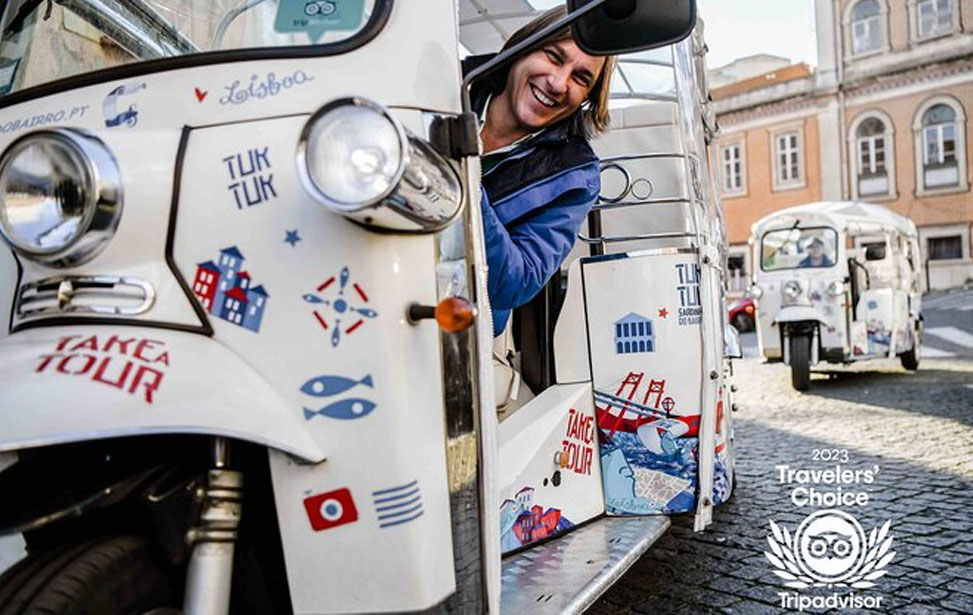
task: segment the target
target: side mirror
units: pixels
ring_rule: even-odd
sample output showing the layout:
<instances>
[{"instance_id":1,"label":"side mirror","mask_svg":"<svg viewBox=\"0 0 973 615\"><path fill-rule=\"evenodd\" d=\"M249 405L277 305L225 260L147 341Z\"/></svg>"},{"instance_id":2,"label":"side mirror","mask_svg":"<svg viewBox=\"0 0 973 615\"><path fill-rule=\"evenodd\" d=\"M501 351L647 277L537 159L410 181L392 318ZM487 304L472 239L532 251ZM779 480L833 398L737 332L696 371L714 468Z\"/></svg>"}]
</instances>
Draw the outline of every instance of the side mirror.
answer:
<instances>
[{"instance_id":1,"label":"side mirror","mask_svg":"<svg viewBox=\"0 0 973 615\"><path fill-rule=\"evenodd\" d=\"M640 51L677 43L690 35L696 25L697 17L696 0L607 0L601 7L594 9L573 24L573 35L581 50L592 55L612 55ZM573 12L596 0L567 0L569 11Z\"/></svg>"},{"instance_id":2,"label":"side mirror","mask_svg":"<svg viewBox=\"0 0 973 615\"><path fill-rule=\"evenodd\" d=\"M884 260L886 257L886 246L883 244L871 244L866 246L865 255L865 260L868 261Z\"/></svg>"}]
</instances>

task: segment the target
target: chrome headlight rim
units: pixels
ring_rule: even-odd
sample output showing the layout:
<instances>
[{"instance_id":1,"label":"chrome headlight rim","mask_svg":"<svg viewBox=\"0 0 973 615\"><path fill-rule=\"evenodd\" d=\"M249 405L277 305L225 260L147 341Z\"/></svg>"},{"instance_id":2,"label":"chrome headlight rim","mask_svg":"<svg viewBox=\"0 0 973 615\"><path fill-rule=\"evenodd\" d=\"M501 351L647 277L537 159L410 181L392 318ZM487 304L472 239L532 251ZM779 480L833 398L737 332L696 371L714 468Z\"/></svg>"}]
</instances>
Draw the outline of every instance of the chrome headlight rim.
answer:
<instances>
[{"instance_id":1,"label":"chrome headlight rim","mask_svg":"<svg viewBox=\"0 0 973 615\"><path fill-rule=\"evenodd\" d=\"M781 286L781 291L786 298L792 301L798 299L801 295L803 291L801 283L796 280L788 280Z\"/></svg>"},{"instance_id":2,"label":"chrome headlight rim","mask_svg":"<svg viewBox=\"0 0 973 615\"><path fill-rule=\"evenodd\" d=\"M303 127L299 138L296 152L298 175L305 189L318 200L331 209L341 214L356 213L380 205L396 192L409 161L408 136L402 124L392 116L387 107L370 99L359 96L349 96L332 100L313 113ZM310 173L308 157L308 143L313 128L320 119L332 111L345 106L355 106L365 108L376 112L389 122L395 131L398 139L399 163L385 190L373 198L357 202L347 202L334 199L318 187Z\"/></svg>"},{"instance_id":3,"label":"chrome headlight rim","mask_svg":"<svg viewBox=\"0 0 973 615\"><path fill-rule=\"evenodd\" d=\"M843 295L845 292L845 283L841 280L834 280L828 285L827 290L831 296L836 297Z\"/></svg>"},{"instance_id":4,"label":"chrome headlight rim","mask_svg":"<svg viewBox=\"0 0 973 615\"><path fill-rule=\"evenodd\" d=\"M764 294L763 288L756 284L752 284L746 291L747 296L755 301L761 299Z\"/></svg>"},{"instance_id":5,"label":"chrome headlight rim","mask_svg":"<svg viewBox=\"0 0 973 615\"><path fill-rule=\"evenodd\" d=\"M42 264L57 267L69 267L79 265L93 258L105 247L117 228L123 205L123 194L121 174L117 161L105 144L93 134L78 129L58 127L33 131L18 138L9 145L0 156L0 187L9 169L10 162L27 148L42 140L52 140L66 147L74 161L82 171L85 195L83 216L76 232L71 240L62 245L46 249L38 249L24 244L7 228L5 211L0 217L0 235L13 250L24 257Z\"/></svg>"}]
</instances>

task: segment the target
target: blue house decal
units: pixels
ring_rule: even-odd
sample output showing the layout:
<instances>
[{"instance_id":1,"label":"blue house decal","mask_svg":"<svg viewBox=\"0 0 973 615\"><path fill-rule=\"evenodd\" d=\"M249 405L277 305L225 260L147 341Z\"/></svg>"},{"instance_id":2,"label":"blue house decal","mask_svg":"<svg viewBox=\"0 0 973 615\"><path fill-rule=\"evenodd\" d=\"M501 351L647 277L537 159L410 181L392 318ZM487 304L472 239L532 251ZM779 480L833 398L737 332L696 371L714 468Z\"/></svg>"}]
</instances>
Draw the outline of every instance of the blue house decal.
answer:
<instances>
[{"instance_id":1,"label":"blue house decal","mask_svg":"<svg viewBox=\"0 0 973 615\"><path fill-rule=\"evenodd\" d=\"M653 323L650 319L635 313L631 313L614 322L614 341L616 354L628 354L654 352L654 334Z\"/></svg>"},{"instance_id":2,"label":"blue house decal","mask_svg":"<svg viewBox=\"0 0 973 615\"><path fill-rule=\"evenodd\" d=\"M218 262L208 261L198 264L196 277L193 287L194 292L208 312L222 319L258 333L269 294L262 285L252 286L250 273L242 269L245 258L235 245L221 250Z\"/></svg>"}]
</instances>

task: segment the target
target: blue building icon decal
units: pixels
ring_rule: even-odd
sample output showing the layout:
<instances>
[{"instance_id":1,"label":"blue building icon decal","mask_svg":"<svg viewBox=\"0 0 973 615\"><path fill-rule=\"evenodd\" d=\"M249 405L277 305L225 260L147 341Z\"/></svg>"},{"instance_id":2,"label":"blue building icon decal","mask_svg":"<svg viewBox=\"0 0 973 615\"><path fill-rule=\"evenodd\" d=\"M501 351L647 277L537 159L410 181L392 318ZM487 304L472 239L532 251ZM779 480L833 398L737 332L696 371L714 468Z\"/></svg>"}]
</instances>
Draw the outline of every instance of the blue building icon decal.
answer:
<instances>
[{"instance_id":1,"label":"blue building icon decal","mask_svg":"<svg viewBox=\"0 0 973 615\"><path fill-rule=\"evenodd\" d=\"M194 293L208 312L222 319L253 331L258 332L269 295L262 285L253 286L250 274L242 268L245 258L235 245L221 250L218 262L208 261L198 264L196 276L193 286Z\"/></svg>"},{"instance_id":2,"label":"blue building icon decal","mask_svg":"<svg viewBox=\"0 0 973 615\"><path fill-rule=\"evenodd\" d=\"M615 350L617 354L628 354L654 352L654 332L652 320L635 313L630 313L613 323Z\"/></svg>"}]
</instances>

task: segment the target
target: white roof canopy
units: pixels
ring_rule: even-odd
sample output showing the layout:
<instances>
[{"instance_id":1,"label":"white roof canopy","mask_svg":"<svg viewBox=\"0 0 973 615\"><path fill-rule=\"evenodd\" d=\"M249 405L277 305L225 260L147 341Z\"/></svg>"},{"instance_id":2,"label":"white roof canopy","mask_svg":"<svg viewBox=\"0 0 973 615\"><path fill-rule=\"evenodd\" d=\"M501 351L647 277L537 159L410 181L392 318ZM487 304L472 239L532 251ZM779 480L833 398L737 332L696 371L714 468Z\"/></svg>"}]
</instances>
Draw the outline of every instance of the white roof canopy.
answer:
<instances>
[{"instance_id":1,"label":"white roof canopy","mask_svg":"<svg viewBox=\"0 0 973 615\"><path fill-rule=\"evenodd\" d=\"M908 236L917 236L916 226L909 218L899 215L884 207L868 203L852 201L835 201L833 202L818 202L787 208L768 215L754 223L752 227L752 234L756 236L770 229L787 227L797 223L804 225L825 224L840 231L861 232L880 232L884 230L896 230Z\"/></svg>"}]
</instances>

